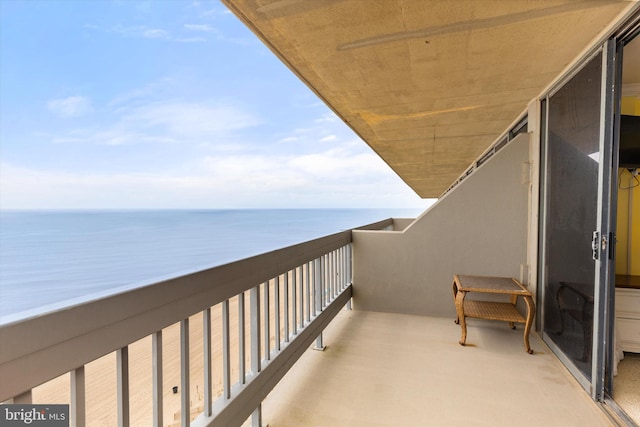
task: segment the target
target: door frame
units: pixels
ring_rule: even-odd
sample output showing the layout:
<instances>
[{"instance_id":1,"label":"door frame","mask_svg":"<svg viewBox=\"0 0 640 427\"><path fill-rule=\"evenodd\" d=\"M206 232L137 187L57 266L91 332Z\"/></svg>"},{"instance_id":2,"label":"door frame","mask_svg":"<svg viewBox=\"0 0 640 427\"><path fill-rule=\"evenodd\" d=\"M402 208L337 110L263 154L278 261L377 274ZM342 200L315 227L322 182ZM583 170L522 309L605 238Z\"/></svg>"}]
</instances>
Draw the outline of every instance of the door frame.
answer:
<instances>
[{"instance_id":1,"label":"door frame","mask_svg":"<svg viewBox=\"0 0 640 427\"><path fill-rule=\"evenodd\" d=\"M609 270L609 281L610 285L607 296L608 300L607 308L609 313L606 317L609 321L607 327L607 339L605 347L605 369L604 386L602 402L623 421L630 425L634 425L634 421L630 419L626 413L615 401L612 396L614 391L613 378L615 359L615 252L614 249ZM613 143L613 157L612 161L614 173L617 173L619 164L619 141L622 88L622 78L624 46L634 39L640 40L640 12L612 38L615 48L615 62L614 71L615 77L613 95L614 104ZM613 182L611 188L611 226L614 231L617 227L617 212L618 190L617 182Z\"/></svg>"},{"instance_id":2,"label":"door frame","mask_svg":"<svg viewBox=\"0 0 640 427\"><path fill-rule=\"evenodd\" d=\"M607 354L609 331L613 318L610 308L612 304L610 293L611 247L611 217L612 197L615 193L612 188L613 164L613 126L615 114L614 110L615 56L616 51L615 38L611 38L581 60L573 70L556 83L548 92L541 97L541 131L540 198L539 209L540 225L539 230L538 289L541 296L540 301L545 301L546 283L547 278L545 261L547 249L545 235L548 219L546 214L548 193L547 183L549 104L549 99L562 88L591 61L602 53L600 113L598 179L597 190L598 194L596 207L597 211L596 230L599 234L597 249L598 258L595 262L594 284L594 310L592 339L591 378L589 379L553 341L544 331L545 318L544 303L538 304L538 313L543 340L552 350L594 400L603 401L605 385L605 362Z\"/></svg>"}]
</instances>

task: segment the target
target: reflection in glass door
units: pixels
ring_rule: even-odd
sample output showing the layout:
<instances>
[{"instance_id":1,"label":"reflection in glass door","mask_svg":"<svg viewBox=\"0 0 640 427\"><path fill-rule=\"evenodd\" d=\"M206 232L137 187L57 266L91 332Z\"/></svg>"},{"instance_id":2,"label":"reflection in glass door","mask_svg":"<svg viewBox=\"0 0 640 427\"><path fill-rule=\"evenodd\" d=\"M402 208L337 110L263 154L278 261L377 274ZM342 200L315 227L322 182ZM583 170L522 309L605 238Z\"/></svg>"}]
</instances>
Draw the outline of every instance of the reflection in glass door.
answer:
<instances>
[{"instance_id":1,"label":"reflection in glass door","mask_svg":"<svg viewBox=\"0 0 640 427\"><path fill-rule=\"evenodd\" d=\"M594 321L594 307L596 283L596 269L592 251L593 232L598 229L598 203L601 119L602 52L593 58L560 89L547 98L547 133L545 146L544 211L542 274L543 286L543 330L545 339L573 370L577 370L584 376L583 385L587 386L591 382Z\"/></svg>"}]
</instances>

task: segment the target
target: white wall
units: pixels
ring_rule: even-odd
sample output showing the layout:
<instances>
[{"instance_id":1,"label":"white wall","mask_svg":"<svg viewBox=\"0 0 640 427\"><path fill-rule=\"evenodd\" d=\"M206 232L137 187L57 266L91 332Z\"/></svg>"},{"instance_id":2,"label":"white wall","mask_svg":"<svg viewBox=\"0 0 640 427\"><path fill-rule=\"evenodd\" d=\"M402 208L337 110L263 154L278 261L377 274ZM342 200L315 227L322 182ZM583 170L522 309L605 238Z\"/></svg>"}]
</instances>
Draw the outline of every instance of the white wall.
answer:
<instances>
[{"instance_id":1,"label":"white wall","mask_svg":"<svg viewBox=\"0 0 640 427\"><path fill-rule=\"evenodd\" d=\"M520 277L523 271L526 276L527 253L530 134L521 134L434 205L403 231L353 231L354 257L354 276L353 287L354 309L435 316L455 316L451 286L453 274L466 274Z\"/></svg>"}]
</instances>

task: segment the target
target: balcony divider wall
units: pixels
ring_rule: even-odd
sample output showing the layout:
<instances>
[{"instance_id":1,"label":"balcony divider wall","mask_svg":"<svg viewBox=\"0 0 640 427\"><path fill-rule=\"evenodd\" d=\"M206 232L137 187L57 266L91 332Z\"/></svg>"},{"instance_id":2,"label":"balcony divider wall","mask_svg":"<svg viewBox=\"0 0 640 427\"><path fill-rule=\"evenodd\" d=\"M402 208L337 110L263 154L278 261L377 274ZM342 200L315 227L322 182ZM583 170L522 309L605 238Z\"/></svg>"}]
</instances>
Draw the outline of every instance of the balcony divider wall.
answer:
<instances>
[{"instance_id":1,"label":"balcony divider wall","mask_svg":"<svg viewBox=\"0 0 640 427\"><path fill-rule=\"evenodd\" d=\"M354 256L354 309L362 310L433 316L456 316L451 290L453 274L489 275L514 277L527 282L527 253L529 204L531 179L530 133L521 133L463 180L409 226L400 231L355 230L353 234Z\"/></svg>"}]
</instances>

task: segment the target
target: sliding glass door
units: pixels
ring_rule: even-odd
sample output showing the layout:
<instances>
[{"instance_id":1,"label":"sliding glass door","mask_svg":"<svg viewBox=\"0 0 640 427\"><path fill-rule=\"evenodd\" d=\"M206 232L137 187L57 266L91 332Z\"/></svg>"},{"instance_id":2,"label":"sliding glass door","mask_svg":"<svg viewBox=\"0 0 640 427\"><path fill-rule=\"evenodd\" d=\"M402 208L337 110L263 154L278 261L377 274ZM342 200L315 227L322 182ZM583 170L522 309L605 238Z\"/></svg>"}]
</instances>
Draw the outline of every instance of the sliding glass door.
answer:
<instances>
[{"instance_id":1,"label":"sliding glass door","mask_svg":"<svg viewBox=\"0 0 640 427\"><path fill-rule=\"evenodd\" d=\"M607 284L611 163L612 98L607 88L611 85L610 68L611 49L605 46L567 81L544 99L544 122L542 208L541 250L542 326L544 339L575 375L585 388L593 390L594 397L601 392L604 367L605 305Z\"/></svg>"}]
</instances>

